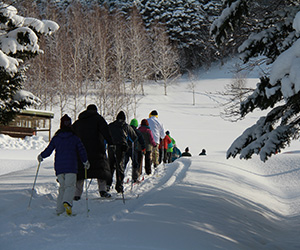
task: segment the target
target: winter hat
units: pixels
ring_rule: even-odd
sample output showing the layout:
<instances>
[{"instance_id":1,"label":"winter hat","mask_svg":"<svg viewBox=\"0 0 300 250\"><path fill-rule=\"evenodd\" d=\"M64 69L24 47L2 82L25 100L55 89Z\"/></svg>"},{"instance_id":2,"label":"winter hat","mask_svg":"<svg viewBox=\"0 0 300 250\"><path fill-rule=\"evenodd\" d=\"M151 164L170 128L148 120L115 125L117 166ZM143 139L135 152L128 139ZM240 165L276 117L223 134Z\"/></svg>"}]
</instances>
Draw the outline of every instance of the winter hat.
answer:
<instances>
[{"instance_id":1,"label":"winter hat","mask_svg":"<svg viewBox=\"0 0 300 250\"><path fill-rule=\"evenodd\" d=\"M130 125L134 126L136 129L138 127L138 123L137 119L132 119Z\"/></svg>"},{"instance_id":2,"label":"winter hat","mask_svg":"<svg viewBox=\"0 0 300 250\"><path fill-rule=\"evenodd\" d=\"M90 104L89 106L88 104L87 110L92 110L97 111L97 109L96 105L92 104Z\"/></svg>"},{"instance_id":3,"label":"winter hat","mask_svg":"<svg viewBox=\"0 0 300 250\"><path fill-rule=\"evenodd\" d=\"M185 150L185 152L188 152L189 151L189 147L186 147Z\"/></svg>"},{"instance_id":4,"label":"winter hat","mask_svg":"<svg viewBox=\"0 0 300 250\"><path fill-rule=\"evenodd\" d=\"M141 121L141 125L144 126L149 126L149 124L147 120L148 119L144 119Z\"/></svg>"},{"instance_id":5,"label":"winter hat","mask_svg":"<svg viewBox=\"0 0 300 250\"><path fill-rule=\"evenodd\" d=\"M62 128L71 127L71 122L72 124L71 118L66 114L61 118L60 122L60 126L61 130Z\"/></svg>"},{"instance_id":6,"label":"winter hat","mask_svg":"<svg viewBox=\"0 0 300 250\"><path fill-rule=\"evenodd\" d=\"M151 113L149 114L149 118L153 116L158 117L158 112L155 110L151 111Z\"/></svg>"},{"instance_id":7,"label":"winter hat","mask_svg":"<svg viewBox=\"0 0 300 250\"><path fill-rule=\"evenodd\" d=\"M168 131L166 131L166 134L169 135L171 133Z\"/></svg>"},{"instance_id":8,"label":"winter hat","mask_svg":"<svg viewBox=\"0 0 300 250\"><path fill-rule=\"evenodd\" d=\"M125 113L122 111L120 111L117 116L116 119L119 120L124 120L125 122L126 118Z\"/></svg>"}]
</instances>

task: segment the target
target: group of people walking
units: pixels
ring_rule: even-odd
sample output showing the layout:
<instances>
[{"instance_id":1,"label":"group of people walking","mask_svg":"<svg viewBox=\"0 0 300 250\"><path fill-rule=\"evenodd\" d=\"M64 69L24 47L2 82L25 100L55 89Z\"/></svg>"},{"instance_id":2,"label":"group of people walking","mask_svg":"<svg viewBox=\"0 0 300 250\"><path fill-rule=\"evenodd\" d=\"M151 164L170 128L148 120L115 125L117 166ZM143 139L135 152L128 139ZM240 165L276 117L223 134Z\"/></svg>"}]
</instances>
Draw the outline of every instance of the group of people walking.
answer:
<instances>
[{"instance_id":1,"label":"group of people walking","mask_svg":"<svg viewBox=\"0 0 300 250\"><path fill-rule=\"evenodd\" d=\"M116 120L108 124L104 118L99 114L95 105L91 104L83 112L79 114L78 119L72 124L71 118L65 114L61 119L60 128L54 135L46 149L37 156L39 162L48 157L55 149L55 157L54 166L59 186L59 192L56 211L58 215L65 212L70 216L72 213L73 200L80 200L82 194L85 179L97 179L98 187L100 196L107 198L111 197L109 191L112 187L114 174L115 176L115 188L118 193L123 193L123 183L125 170L130 158L132 162L132 182L138 182L142 172L143 161L144 161L145 173L149 175L152 171L152 165L155 169L161 162L171 162L169 144L175 145L175 140L171 138L168 131L165 133L163 125L158 118L158 113L155 109L150 113L148 119L143 119L139 125L137 119L132 119L129 125L126 122L125 112L121 111L117 114Z\"/></svg>"}]
</instances>

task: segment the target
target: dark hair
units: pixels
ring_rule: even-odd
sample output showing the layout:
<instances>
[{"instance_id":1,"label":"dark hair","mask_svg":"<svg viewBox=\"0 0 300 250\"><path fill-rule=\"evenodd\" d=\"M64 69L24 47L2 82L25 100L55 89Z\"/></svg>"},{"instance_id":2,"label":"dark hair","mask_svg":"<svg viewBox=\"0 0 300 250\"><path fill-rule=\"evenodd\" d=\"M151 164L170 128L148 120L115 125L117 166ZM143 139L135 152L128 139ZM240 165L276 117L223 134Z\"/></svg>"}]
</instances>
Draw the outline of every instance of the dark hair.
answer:
<instances>
[{"instance_id":1,"label":"dark hair","mask_svg":"<svg viewBox=\"0 0 300 250\"><path fill-rule=\"evenodd\" d=\"M144 119L141 121L141 125L145 126L149 126L149 123L147 119Z\"/></svg>"}]
</instances>

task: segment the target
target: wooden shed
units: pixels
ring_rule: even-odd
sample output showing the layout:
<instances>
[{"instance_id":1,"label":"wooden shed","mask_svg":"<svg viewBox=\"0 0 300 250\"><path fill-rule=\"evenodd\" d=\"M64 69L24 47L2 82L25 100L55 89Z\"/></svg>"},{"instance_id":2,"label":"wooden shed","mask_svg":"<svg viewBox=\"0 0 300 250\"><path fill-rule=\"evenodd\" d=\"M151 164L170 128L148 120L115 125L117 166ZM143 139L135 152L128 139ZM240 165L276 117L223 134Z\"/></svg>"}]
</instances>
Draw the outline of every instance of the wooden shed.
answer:
<instances>
[{"instance_id":1,"label":"wooden shed","mask_svg":"<svg viewBox=\"0 0 300 250\"><path fill-rule=\"evenodd\" d=\"M27 109L22 111L17 115L15 119L6 126L0 125L0 133L8 135L12 137L20 138L24 138L27 136L37 135L37 133L41 131L48 132L49 138L49 142L51 138L51 121L54 117L54 113L49 111L35 110L31 109Z\"/></svg>"}]
</instances>

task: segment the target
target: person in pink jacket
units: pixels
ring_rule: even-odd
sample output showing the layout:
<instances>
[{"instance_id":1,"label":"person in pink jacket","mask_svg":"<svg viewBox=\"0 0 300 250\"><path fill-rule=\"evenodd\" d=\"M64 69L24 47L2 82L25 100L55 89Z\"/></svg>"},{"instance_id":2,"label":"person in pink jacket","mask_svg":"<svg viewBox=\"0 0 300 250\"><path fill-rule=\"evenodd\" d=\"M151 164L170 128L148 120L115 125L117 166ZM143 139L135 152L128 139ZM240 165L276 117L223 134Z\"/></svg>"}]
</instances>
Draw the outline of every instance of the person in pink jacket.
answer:
<instances>
[{"instance_id":1,"label":"person in pink jacket","mask_svg":"<svg viewBox=\"0 0 300 250\"><path fill-rule=\"evenodd\" d=\"M156 143L154 140L152 132L150 129L147 119L143 119L139 128L137 129L142 133L145 143L146 150L145 155L145 171L147 175L151 174L151 153L154 146L155 148L157 144ZM142 172L143 158L143 153L141 145L138 145L138 162L140 167L139 174L140 176Z\"/></svg>"}]
</instances>

